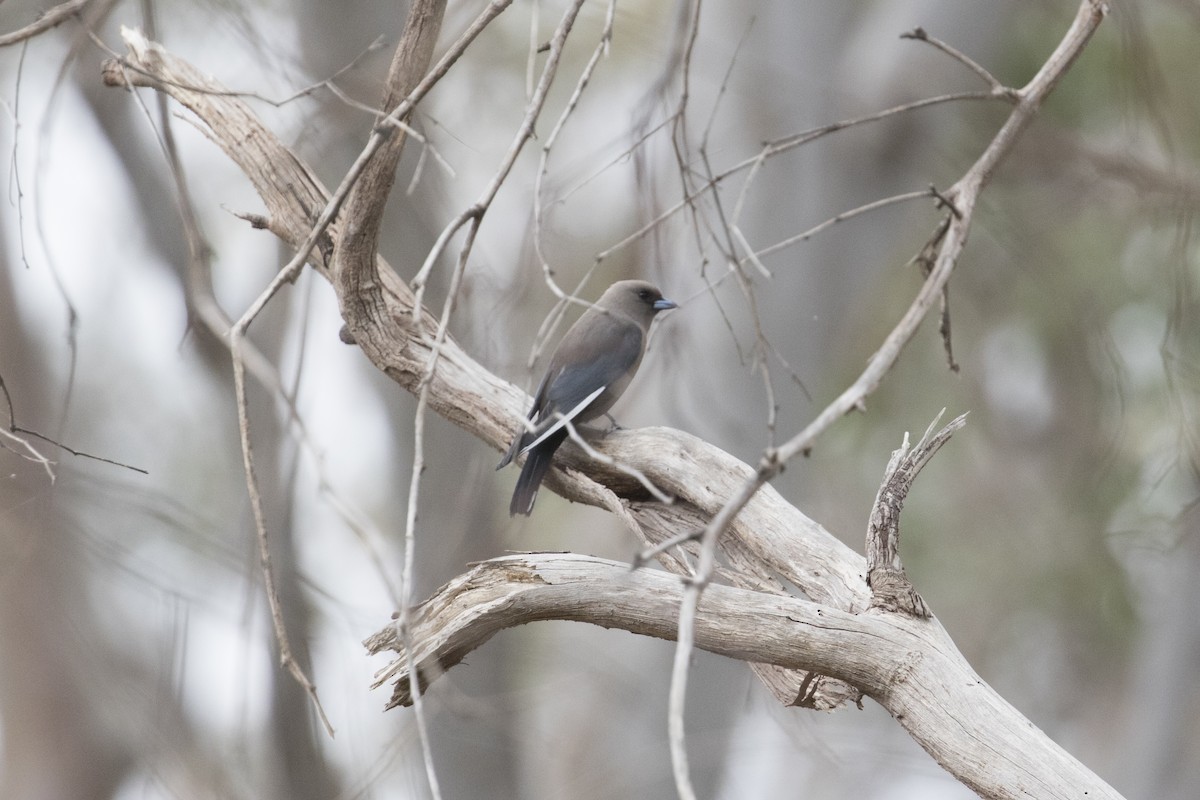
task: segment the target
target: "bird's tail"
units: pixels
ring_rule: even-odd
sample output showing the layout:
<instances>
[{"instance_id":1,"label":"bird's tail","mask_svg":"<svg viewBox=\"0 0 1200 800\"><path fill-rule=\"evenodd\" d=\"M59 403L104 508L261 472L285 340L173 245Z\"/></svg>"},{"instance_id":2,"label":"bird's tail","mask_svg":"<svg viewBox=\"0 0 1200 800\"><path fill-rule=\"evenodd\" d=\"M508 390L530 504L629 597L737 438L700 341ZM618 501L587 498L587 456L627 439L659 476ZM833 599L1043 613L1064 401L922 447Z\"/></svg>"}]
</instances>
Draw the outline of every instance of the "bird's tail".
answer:
<instances>
[{"instance_id":1,"label":"bird's tail","mask_svg":"<svg viewBox=\"0 0 1200 800\"><path fill-rule=\"evenodd\" d=\"M519 514L528 516L531 512L542 481L551 464L554 454L566 437L565 429L561 435L556 434L549 437L528 452L515 488L510 505L510 517Z\"/></svg>"}]
</instances>

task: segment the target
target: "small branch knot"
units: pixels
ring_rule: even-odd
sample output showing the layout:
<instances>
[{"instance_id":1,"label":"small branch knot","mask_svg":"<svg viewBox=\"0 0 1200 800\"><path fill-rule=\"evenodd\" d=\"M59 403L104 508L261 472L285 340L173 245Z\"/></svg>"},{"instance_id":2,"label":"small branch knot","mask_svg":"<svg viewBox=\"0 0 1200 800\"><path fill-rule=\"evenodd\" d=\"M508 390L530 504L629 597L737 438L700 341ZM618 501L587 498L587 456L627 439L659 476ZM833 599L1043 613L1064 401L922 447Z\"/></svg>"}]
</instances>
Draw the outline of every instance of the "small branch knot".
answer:
<instances>
[{"instance_id":1,"label":"small branch knot","mask_svg":"<svg viewBox=\"0 0 1200 800\"><path fill-rule=\"evenodd\" d=\"M759 465L759 473L765 477L768 478L782 471L785 463L781 460L779 450L774 447L769 447L764 452Z\"/></svg>"},{"instance_id":2,"label":"small branch knot","mask_svg":"<svg viewBox=\"0 0 1200 800\"><path fill-rule=\"evenodd\" d=\"M932 616L925 602L907 577L903 569L897 570L887 567L880 567L868 571L867 582L872 591L870 608L893 613L900 613L917 618L926 619Z\"/></svg>"}]
</instances>

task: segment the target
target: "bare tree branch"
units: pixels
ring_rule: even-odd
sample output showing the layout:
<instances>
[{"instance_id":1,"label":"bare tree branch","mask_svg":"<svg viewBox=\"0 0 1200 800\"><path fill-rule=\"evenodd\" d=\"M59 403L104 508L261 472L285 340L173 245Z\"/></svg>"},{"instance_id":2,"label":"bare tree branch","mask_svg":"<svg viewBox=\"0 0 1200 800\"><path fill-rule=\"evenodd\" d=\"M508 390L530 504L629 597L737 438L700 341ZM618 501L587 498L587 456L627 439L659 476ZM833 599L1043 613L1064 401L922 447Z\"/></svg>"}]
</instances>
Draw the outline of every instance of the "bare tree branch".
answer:
<instances>
[{"instance_id":1,"label":"bare tree branch","mask_svg":"<svg viewBox=\"0 0 1200 800\"><path fill-rule=\"evenodd\" d=\"M0 429L0 438L8 441L0 441L0 446L25 459L41 465L52 483L57 479L53 468L55 463L36 448L25 436L32 437L47 443L74 456L90 459L144 474L148 474L147 470L108 458L75 449L48 436L17 424L13 403L3 376L0 376L0 392L3 396L7 410L8 424Z\"/></svg>"},{"instance_id":2,"label":"bare tree branch","mask_svg":"<svg viewBox=\"0 0 1200 800\"><path fill-rule=\"evenodd\" d=\"M41 13L35 22L7 34L0 35L0 47L8 46L25 41L57 26L77 15L89 4L92 0L68 0Z\"/></svg>"},{"instance_id":3,"label":"bare tree branch","mask_svg":"<svg viewBox=\"0 0 1200 800\"><path fill-rule=\"evenodd\" d=\"M929 35L923 28L917 27L911 31L901 35L901 38L925 42L961 63L987 83L994 94L1013 100L1017 99L1012 90L1005 86L986 69L968 56L947 43Z\"/></svg>"},{"instance_id":4,"label":"bare tree branch","mask_svg":"<svg viewBox=\"0 0 1200 800\"><path fill-rule=\"evenodd\" d=\"M960 415L934 435L934 429L943 414L944 408L930 425L919 442L910 449L907 432L900 448L892 453L870 516L866 541L867 567L866 581L872 590L871 608L903 613L922 618L931 617L932 613L905 574L899 550L899 517L905 500L918 473L942 445L965 424L966 415Z\"/></svg>"},{"instance_id":5,"label":"bare tree branch","mask_svg":"<svg viewBox=\"0 0 1200 800\"><path fill-rule=\"evenodd\" d=\"M721 585L710 586L695 617L696 646L732 658L834 676L858 687L884 707L941 765L984 798L1022 799L1120 798L1118 794L1032 725L974 672L937 621L881 612L854 614L805 600L775 596ZM411 638L420 682L431 682L501 630L540 620L574 620L663 639L674 639L683 590L677 579L656 570L630 571L626 564L575 554L521 554L486 561L442 587L417 609ZM376 686L395 681L389 707L411 702L412 681L404 653L376 675ZM404 650L393 624L364 642L371 653Z\"/></svg>"}]
</instances>

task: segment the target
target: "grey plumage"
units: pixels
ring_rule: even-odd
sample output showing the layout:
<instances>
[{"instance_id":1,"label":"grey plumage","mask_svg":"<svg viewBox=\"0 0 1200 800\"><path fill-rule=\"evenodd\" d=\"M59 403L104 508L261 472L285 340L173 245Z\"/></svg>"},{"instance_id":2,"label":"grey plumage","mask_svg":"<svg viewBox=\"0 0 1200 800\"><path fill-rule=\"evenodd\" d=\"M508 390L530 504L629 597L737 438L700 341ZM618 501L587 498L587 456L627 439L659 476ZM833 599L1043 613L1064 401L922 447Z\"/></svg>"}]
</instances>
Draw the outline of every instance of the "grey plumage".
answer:
<instances>
[{"instance_id":1,"label":"grey plumage","mask_svg":"<svg viewBox=\"0 0 1200 800\"><path fill-rule=\"evenodd\" d=\"M497 469L501 468L522 454L528 454L510 504L510 515L530 513L543 478L557 449L568 436L565 419L577 426L606 414L628 386L641 363L651 322L659 311L677 307L675 303L665 299L656 287L644 281L629 280L615 283L581 317L563 337L551 358L527 418L529 422L521 428Z\"/></svg>"}]
</instances>

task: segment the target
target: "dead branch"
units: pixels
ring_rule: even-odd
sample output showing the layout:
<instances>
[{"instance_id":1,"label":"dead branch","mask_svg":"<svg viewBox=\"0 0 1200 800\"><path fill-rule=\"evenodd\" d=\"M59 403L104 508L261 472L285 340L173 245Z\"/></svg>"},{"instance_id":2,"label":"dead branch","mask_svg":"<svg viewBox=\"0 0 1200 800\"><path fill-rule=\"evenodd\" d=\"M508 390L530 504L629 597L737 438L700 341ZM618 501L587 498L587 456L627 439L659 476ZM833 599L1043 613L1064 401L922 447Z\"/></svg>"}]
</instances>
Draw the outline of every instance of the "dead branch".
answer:
<instances>
[{"instance_id":1,"label":"dead branch","mask_svg":"<svg viewBox=\"0 0 1200 800\"><path fill-rule=\"evenodd\" d=\"M39 14L38 18L32 23L7 34L0 35L0 47L8 46L25 41L57 26L81 13L92 0L68 0Z\"/></svg>"},{"instance_id":2,"label":"dead branch","mask_svg":"<svg viewBox=\"0 0 1200 800\"><path fill-rule=\"evenodd\" d=\"M939 413L916 446L910 449L907 432L900 448L894 451L888 464L870 516L866 541L867 567L866 581L872 590L871 608L902 613L927 619L932 613L905 573L899 550L900 529L899 518L905 500L918 473L942 445L965 424L966 415L960 415L935 434L934 429L941 417Z\"/></svg>"},{"instance_id":3,"label":"dead branch","mask_svg":"<svg viewBox=\"0 0 1200 800\"><path fill-rule=\"evenodd\" d=\"M774 664L781 668L830 675L855 686L884 706L914 739L966 785L984 797L1018 799L1119 798L1116 793L1021 716L971 669L937 621L881 612L854 614L813 602L714 584L706 592L694 620L697 647L739 660ZM626 564L575 554L520 554L489 560L449 582L416 609L411 637L421 682L433 681L500 630L549 619L581 621L663 639L674 639L683 589L675 577L653 570L630 571ZM395 682L390 707L410 701L411 679L403 653L377 674L376 684ZM364 642L372 653L403 649L394 625L390 625Z\"/></svg>"}]
</instances>

